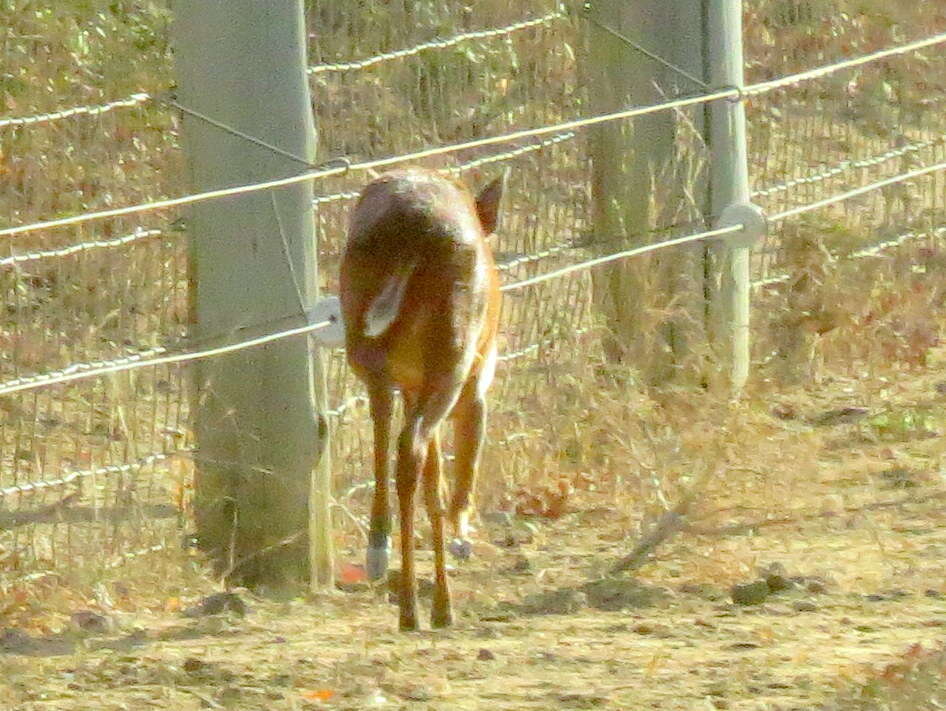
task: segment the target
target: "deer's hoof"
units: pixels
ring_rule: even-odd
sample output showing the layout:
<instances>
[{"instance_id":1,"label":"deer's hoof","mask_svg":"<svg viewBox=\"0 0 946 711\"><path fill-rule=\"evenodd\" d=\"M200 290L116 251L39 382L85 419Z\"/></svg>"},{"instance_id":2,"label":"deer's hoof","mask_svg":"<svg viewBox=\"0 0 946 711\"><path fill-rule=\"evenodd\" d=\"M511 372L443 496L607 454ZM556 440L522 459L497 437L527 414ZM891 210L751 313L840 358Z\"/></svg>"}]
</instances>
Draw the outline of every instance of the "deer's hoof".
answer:
<instances>
[{"instance_id":1,"label":"deer's hoof","mask_svg":"<svg viewBox=\"0 0 946 711\"><path fill-rule=\"evenodd\" d=\"M460 538L454 538L449 545L449 551L454 558L464 561L471 558L473 549L472 543L468 540Z\"/></svg>"},{"instance_id":2,"label":"deer's hoof","mask_svg":"<svg viewBox=\"0 0 946 711\"><path fill-rule=\"evenodd\" d=\"M387 545L379 547L368 546L366 554L366 573L369 580L374 581L381 579L386 575L388 567L390 555L390 546Z\"/></svg>"}]
</instances>

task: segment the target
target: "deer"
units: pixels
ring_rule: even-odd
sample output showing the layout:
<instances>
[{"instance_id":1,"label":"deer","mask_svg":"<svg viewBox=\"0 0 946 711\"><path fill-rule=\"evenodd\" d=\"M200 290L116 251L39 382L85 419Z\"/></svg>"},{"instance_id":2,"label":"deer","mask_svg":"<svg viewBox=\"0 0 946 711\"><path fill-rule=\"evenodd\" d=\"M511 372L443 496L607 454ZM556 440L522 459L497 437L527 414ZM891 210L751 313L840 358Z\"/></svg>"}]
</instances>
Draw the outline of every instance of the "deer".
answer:
<instances>
[{"instance_id":1,"label":"deer","mask_svg":"<svg viewBox=\"0 0 946 711\"><path fill-rule=\"evenodd\" d=\"M415 493L421 483L432 531L435 575L430 627L451 627L453 618L446 567L445 526L448 522L454 535L449 551L462 560L471 554L470 517L479 461L485 437L487 391L495 375L501 295L499 277L488 239L496 229L505 176L491 182L475 197L465 186L429 169L407 168L383 174L365 185L350 216L348 237L340 269L340 297L347 361L367 390L374 442L374 483L365 566L367 578L375 582L386 575L389 560L391 525L389 484L392 420L395 392L400 391L404 406L403 426L396 442L395 486L399 509L401 564L399 587L399 630L419 630L414 548ZM454 482L449 508L444 510L440 429L448 416L454 423Z\"/></svg>"}]
</instances>

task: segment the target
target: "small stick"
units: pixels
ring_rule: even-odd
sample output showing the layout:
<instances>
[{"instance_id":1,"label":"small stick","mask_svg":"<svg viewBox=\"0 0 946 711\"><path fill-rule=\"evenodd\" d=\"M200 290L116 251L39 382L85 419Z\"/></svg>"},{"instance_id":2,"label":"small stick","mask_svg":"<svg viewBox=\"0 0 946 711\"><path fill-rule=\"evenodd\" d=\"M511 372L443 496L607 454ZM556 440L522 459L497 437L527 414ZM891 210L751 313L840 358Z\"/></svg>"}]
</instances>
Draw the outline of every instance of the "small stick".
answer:
<instances>
[{"instance_id":1,"label":"small stick","mask_svg":"<svg viewBox=\"0 0 946 711\"><path fill-rule=\"evenodd\" d=\"M681 530L688 527L686 518L690 507L697 494L703 491L710 475L708 471L704 471L684 494L678 504L671 509L664 512L649 533L645 535L630 553L618 560L611 569L611 575L638 569L645 563L654 549Z\"/></svg>"},{"instance_id":2,"label":"small stick","mask_svg":"<svg viewBox=\"0 0 946 711\"><path fill-rule=\"evenodd\" d=\"M859 506L844 507L841 511L828 511L804 514L797 516L785 516L742 523L738 523L715 527L686 526L688 531L698 535L723 535L738 534L758 528L781 525L789 525L809 521L832 518L843 515L860 513L912 504L918 504L946 498L946 490L935 490L931 492L907 496L900 499L874 502Z\"/></svg>"}]
</instances>

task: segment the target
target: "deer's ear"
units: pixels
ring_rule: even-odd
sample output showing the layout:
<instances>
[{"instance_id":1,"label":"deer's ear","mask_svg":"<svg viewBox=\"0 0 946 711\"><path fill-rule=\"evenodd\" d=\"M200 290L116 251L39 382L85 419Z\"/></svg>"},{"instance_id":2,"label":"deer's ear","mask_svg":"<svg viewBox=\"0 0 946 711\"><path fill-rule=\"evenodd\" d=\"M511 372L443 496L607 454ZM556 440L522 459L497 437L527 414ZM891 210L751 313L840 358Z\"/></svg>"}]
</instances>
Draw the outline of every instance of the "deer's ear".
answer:
<instances>
[{"instance_id":1,"label":"deer's ear","mask_svg":"<svg viewBox=\"0 0 946 711\"><path fill-rule=\"evenodd\" d=\"M480 192L475 201L477 213L485 233L488 235L494 233L497 227L500 206L505 184L506 172L491 182Z\"/></svg>"}]
</instances>

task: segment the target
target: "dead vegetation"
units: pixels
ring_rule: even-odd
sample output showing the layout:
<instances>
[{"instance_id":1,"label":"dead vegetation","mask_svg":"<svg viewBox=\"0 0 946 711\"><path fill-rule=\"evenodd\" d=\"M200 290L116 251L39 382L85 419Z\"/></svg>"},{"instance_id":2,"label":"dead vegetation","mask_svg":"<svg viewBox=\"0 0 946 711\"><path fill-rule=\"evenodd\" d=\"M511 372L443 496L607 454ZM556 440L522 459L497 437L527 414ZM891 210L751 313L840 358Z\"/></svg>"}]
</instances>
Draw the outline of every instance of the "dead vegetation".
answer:
<instances>
[{"instance_id":1,"label":"dead vegetation","mask_svg":"<svg viewBox=\"0 0 946 711\"><path fill-rule=\"evenodd\" d=\"M236 591L239 602L204 598L216 590L187 551L128 562L117 579L98 584L90 596L51 584L20 589L6 599L0 643L6 662L0 693L12 707L25 710L142 707L269 709L382 707L481 708L490 703L512 709L546 707L647 708L878 708L908 692L925 701L937 692L946 584L943 461L942 429L946 424L946 401L938 372L946 352L933 350L927 370L888 370L881 381L824 377L817 387L754 393L735 409L691 392L640 398L639 406L610 401L611 431L648 427L633 455L614 440L584 445L584 453L521 472L527 481L567 480L572 484L562 513L511 509L500 499L483 506L475 558L451 577L460 618L455 631L404 636L392 627L388 586L374 591L355 576L340 592L281 601ZM663 499L675 502L703 467L711 469L677 534L656 547L633 576L607 577L607 571L654 522ZM355 534L337 540L342 565L361 563L363 542Z\"/></svg>"},{"instance_id":2,"label":"dead vegetation","mask_svg":"<svg viewBox=\"0 0 946 711\"><path fill-rule=\"evenodd\" d=\"M756 263L756 277L788 276L756 291L754 383L738 404L689 388L645 389L632 371L604 359L585 275L507 300L507 353L496 390L479 504L482 516L475 559L452 577L461 619L456 631L403 637L392 631L387 589L370 590L361 581L364 453L369 452L363 406L352 398L335 447L340 591L288 600L207 597L220 592L188 545L185 508L191 470L187 460L73 490L1 502L0 520L26 513L41 517L0 536L0 572L13 578L38 570L53 574L4 586L0 606L0 709L228 708L240 709L383 708L933 709L942 691L946 537L943 517L946 390L942 373L942 178L787 224ZM581 110L581 95L572 91L580 22L569 23L377 69L361 81L324 74L314 78L324 156L385 154L558 119ZM141 223L163 234L125 250L29 264L4 272L3 372L10 376L178 340L186 320L186 276L180 227L170 215ZM942 131L941 59L889 62L810 89L787 91L750 106L756 188L882 153L900 141L928 142ZM163 88L169 77L165 8L159 3L64 2L40 11L16 1L0 13L23 39L3 46L14 72L0 79L2 115L18 115ZM93 120L2 134L0 207L19 221L182 193L173 117L151 106ZM7 485L186 446L181 372L170 371L3 401L0 482ZM748 4L750 80L762 79L946 29L945 4L762 0ZM509 275L534 273L586 255L586 166L580 141L517 161L502 251L512 260L554 248L559 252ZM528 8L490 1L459 21L445 4L373 3L355 20L337 3L311 3L313 62L363 56L431 37L520 19ZM935 141L903 158L765 197L772 210L943 157ZM17 241L13 253L126 234L139 223L122 222ZM319 210L326 285L331 288L347 200ZM863 258L858 251L912 231L920 236ZM351 397L337 361L331 375L339 404ZM147 505L169 504L168 516L155 522ZM624 555L633 575L607 575ZM325 193L356 186L354 180L324 185ZM81 503L89 520L61 516ZM412 35L397 34L410 17Z\"/></svg>"}]
</instances>

